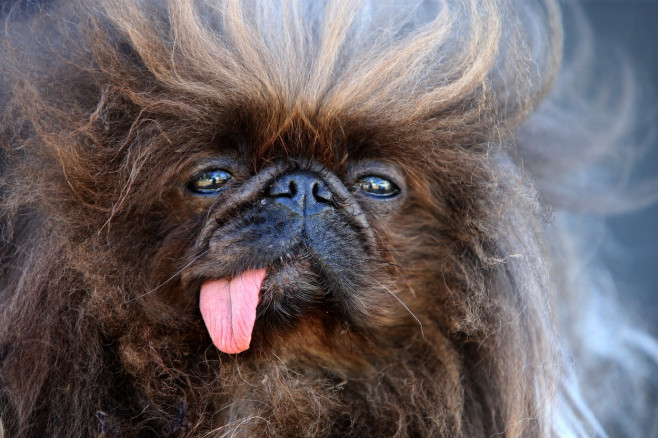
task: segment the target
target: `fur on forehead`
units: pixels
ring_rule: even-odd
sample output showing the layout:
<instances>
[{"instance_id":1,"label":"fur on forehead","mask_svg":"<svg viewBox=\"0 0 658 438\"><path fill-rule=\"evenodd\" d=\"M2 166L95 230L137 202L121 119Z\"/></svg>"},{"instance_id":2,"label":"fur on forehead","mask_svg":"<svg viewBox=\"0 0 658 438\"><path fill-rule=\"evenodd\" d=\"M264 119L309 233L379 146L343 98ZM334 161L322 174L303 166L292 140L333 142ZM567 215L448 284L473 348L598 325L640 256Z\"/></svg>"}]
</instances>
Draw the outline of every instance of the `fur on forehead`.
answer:
<instances>
[{"instance_id":1,"label":"fur on forehead","mask_svg":"<svg viewBox=\"0 0 658 438\"><path fill-rule=\"evenodd\" d=\"M394 8L387 2L259 2L225 1L171 2L107 0L91 4L70 2L50 11L53 16L74 14L61 22L49 42L34 41L33 51L44 49L41 44L67 46L54 60L58 77L52 78L19 63L12 69L19 81L26 76L46 84L43 90L32 90L54 106L68 105L72 116L37 121L39 128L56 135L70 132L70 121L78 125L78 133L94 141L106 131L136 134L135 129L151 123L178 147L183 139L246 131L262 157L267 149L279 146L312 148L323 160L340 159L346 150L331 150L339 145L367 139L376 144L408 142L422 144L426 149L447 144L471 147L509 136L551 85L560 55L559 33L555 27L532 27L538 19L555 19L552 3L527 5L522 2L407 2ZM72 97L55 92L87 82L90 86L86 92ZM75 119L81 111L91 117Z\"/></svg>"}]
</instances>

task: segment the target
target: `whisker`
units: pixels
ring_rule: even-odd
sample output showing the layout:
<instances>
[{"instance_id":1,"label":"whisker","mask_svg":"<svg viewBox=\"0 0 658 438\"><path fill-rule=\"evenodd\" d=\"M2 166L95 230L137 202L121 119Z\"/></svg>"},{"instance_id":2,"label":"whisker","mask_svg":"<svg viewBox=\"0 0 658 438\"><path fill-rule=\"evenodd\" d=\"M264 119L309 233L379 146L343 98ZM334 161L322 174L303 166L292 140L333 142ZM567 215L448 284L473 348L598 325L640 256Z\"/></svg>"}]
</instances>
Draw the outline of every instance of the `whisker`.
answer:
<instances>
[{"instance_id":1,"label":"whisker","mask_svg":"<svg viewBox=\"0 0 658 438\"><path fill-rule=\"evenodd\" d=\"M208 253L209 250L207 249L195 257L188 263L171 276L169 278L152 289L142 294L130 299L123 302L124 305L142 298L156 291L168 283L180 274L186 269L203 256Z\"/></svg>"},{"instance_id":2,"label":"whisker","mask_svg":"<svg viewBox=\"0 0 658 438\"><path fill-rule=\"evenodd\" d=\"M423 338L425 337L424 332L423 325L419 318L412 312L408 306L404 303L400 297L399 297L387 287L382 284L379 285L384 289L384 290L395 298L406 310L418 323L420 327L421 335Z\"/></svg>"}]
</instances>

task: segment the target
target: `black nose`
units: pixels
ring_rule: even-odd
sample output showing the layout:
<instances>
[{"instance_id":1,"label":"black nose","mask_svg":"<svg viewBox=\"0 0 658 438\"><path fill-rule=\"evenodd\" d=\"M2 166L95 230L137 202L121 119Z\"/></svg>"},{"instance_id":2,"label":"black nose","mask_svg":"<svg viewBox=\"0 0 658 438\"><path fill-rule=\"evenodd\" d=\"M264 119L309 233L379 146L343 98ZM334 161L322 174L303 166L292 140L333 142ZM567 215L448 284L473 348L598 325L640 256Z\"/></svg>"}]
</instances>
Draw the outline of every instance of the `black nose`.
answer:
<instances>
[{"instance_id":1,"label":"black nose","mask_svg":"<svg viewBox=\"0 0 658 438\"><path fill-rule=\"evenodd\" d=\"M296 171L282 176L274 182L269 191L268 195L278 203L285 206L293 212L304 216L308 216L319 213L333 206L331 193L326 183L317 175L313 173L302 171Z\"/></svg>"}]
</instances>

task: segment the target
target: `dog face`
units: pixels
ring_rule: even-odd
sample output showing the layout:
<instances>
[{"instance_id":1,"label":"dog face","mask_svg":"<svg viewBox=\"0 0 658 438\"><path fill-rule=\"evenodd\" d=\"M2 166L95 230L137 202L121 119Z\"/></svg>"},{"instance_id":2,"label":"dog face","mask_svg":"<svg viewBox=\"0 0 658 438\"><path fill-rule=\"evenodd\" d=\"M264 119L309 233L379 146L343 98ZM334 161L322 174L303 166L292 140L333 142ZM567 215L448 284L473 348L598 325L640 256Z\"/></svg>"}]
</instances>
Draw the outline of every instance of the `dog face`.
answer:
<instances>
[{"instance_id":1,"label":"dog face","mask_svg":"<svg viewBox=\"0 0 658 438\"><path fill-rule=\"evenodd\" d=\"M286 326L295 326L300 319L313 326L360 327L376 326L389 310L390 301L382 287L367 281L378 269L384 272L377 281L390 284L391 268L386 268L370 222L377 221L381 225L386 224L388 211L401 203L401 182L394 183L389 175L393 172L383 165L362 167L362 173L347 180L356 191L349 191L343 181L323 167L310 164L304 165L283 166L285 171L278 170L281 166L269 167L246 180L240 187L233 190L230 186L231 174L222 169L204 170L192 178L190 185L194 195L206 197L217 192L230 191L226 198L207 214L197 243L201 251L190 268L190 275L204 281L200 289L201 312L215 344L222 351L232 353L243 351L248 347L256 315L264 325L261 337L271 339ZM362 203L369 202L375 215L367 218L355 196L357 192Z\"/></svg>"}]
</instances>

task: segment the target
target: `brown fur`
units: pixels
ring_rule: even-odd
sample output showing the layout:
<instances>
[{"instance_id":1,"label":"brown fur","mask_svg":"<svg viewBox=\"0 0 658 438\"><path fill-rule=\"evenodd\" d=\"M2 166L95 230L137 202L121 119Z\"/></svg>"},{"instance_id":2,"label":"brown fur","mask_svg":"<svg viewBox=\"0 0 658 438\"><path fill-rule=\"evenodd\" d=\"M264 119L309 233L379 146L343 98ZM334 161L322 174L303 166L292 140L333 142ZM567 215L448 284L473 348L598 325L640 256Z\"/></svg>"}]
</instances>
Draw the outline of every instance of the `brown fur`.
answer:
<instances>
[{"instance_id":1,"label":"brown fur","mask_svg":"<svg viewBox=\"0 0 658 438\"><path fill-rule=\"evenodd\" d=\"M2 227L0 286L0 425L9 436L467 436L550 436L560 372L553 309L552 265L543 234L545 213L527 176L511 161L513 133L548 91L559 64L560 32L554 3L517 5L485 0L444 5L431 21L431 13L338 1L280 4L232 0L217 2L100 0L54 6L27 20L17 11L8 23L0 60L3 67L0 208ZM370 325L364 330L333 325L317 314L282 331L257 323L252 348L237 356L221 354L212 345L198 310L198 284L186 280L209 206L190 202L180 190L196 161L226 151L237 154L251 175L280 160L312 160L344 179L351 163L375 159L394 165L404 176L409 190L404 205L382 220L369 210L377 247L362 280L371 295L362 299Z\"/></svg>"}]
</instances>

